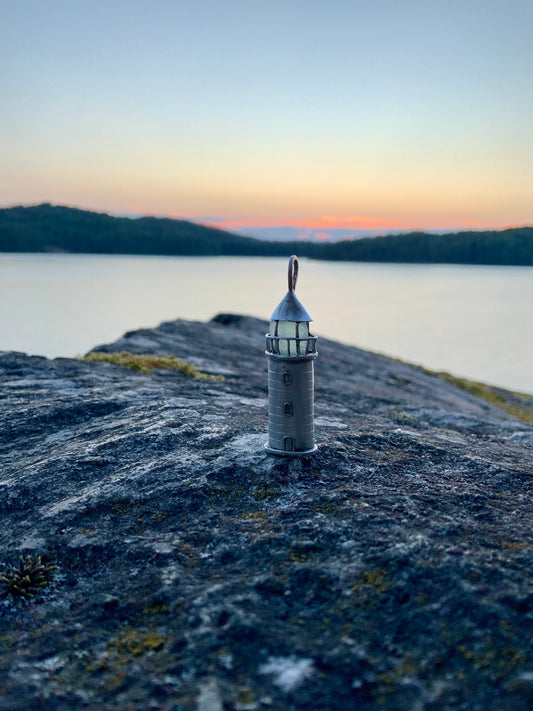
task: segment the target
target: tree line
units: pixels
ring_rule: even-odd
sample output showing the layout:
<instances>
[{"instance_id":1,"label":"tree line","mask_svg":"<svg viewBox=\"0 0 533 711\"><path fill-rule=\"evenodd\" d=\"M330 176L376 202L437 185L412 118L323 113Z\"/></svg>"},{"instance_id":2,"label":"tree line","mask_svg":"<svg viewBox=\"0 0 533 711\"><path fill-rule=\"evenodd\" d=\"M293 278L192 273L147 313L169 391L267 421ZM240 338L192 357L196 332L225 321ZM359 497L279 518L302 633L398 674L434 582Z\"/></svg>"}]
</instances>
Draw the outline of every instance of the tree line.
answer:
<instances>
[{"instance_id":1,"label":"tree line","mask_svg":"<svg viewBox=\"0 0 533 711\"><path fill-rule=\"evenodd\" d=\"M350 261L413 263L442 263L533 266L533 226L494 231L467 231L443 234L419 232L343 241L335 243L317 243L304 241L270 242L242 236L183 220L148 217L134 218L116 217L105 214L45 203L41 205L0 209L0 252L59 252L115 254L215 256L219 255L242 256L286 256L292 253L318 259Z\"/></svg>"}]
</instances>

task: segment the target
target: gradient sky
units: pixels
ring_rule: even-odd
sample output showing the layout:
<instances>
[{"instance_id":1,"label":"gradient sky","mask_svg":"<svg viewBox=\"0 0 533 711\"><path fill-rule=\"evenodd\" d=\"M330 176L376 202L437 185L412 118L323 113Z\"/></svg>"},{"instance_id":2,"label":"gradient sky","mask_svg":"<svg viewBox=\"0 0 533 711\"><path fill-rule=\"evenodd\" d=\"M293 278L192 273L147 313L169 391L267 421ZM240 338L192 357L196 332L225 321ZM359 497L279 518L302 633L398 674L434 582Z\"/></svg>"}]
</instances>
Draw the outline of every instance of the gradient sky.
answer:
<instances>
[{"instance_id":1,"label":"gradient sky","mask_svg":"<svg viewBox=\"0 0 533 711\"><path fill-rule=\"evenodd\" d=\"M0 0L0 206L48 201L110 212L169 215L245 230L247 225L289 225L320 229L389 229L487 227L533 224L533 0L134 0Z\"/></svg>"}]
</instances>

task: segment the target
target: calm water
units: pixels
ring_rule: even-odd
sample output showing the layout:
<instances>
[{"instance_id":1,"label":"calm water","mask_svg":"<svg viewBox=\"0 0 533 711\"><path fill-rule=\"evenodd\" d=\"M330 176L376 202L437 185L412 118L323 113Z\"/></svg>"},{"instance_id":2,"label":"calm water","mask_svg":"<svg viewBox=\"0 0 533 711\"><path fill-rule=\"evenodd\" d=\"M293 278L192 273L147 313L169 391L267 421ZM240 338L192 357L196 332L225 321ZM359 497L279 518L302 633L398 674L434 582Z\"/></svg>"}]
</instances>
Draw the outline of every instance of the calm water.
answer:
<instances>
[{"instance_id":1,"label":"calm water","mask_svg":"<svg viewBox=\"0 0 533 711\"><path fill-rule=\"evenodd\" d=\"M313 332L424 365L511 388L533 393L533 317L533 268L435 265L400 265L321 262L301 259L297 294L314 319ZM0 349L56 356L70 356L85 352L95 345L114 340L126 331L176 318L206 320L221 311L246 313L267 319L286 291L287 260L278 258L202 258L37 254L0 254Z\"/></svg>"}]
</instances>

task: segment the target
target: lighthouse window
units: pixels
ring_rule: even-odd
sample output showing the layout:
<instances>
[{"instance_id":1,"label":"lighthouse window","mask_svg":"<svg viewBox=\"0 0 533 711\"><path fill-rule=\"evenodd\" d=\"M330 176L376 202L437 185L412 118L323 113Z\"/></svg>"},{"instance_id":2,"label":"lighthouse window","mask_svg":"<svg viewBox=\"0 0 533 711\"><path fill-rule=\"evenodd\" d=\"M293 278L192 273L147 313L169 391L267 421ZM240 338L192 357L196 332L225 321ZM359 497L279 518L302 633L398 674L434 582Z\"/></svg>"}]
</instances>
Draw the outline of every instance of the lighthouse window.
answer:
<instances>
[{"instance_id":1,"label":"lighthouse window","mask_svg":"<svg viewBox=\"0 0 533 711\"><path fill-rule=\"evenodd\" d=\"M293 406L292 402L288 402L284 403L284 414L287 416L292 416L293 414Z\"/></svg>"},{"instance_id":2,"label":"lighthouse window","mask_svg":"<svg viewBox=\"0 0 533 711\"><path fill-rule=\"evenodd\" d=\"M290 373L283 373L283 383L286 384L291 384L292 382L292 378Z\"/></svg>"}]
</instances>

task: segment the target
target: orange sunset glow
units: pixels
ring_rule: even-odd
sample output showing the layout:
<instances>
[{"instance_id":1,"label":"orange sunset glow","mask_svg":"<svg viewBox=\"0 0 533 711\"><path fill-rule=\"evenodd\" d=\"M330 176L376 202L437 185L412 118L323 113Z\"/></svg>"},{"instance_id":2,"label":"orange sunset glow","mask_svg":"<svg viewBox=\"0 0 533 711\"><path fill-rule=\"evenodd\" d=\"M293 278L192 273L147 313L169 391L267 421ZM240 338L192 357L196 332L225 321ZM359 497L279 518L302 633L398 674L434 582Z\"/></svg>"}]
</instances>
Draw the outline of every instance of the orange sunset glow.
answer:
<instances>
[{"instance_id":1,"label":"orange sunset glow","mask_svg":"<svg viewBox=\"0 0 533 711\"><path fill-rule=\"evenodd\" d=\"M0 169L0 206L48 202L125 215L167 215L245 233L289 227L304 239L309 229L317 240L339 235L416 230L484 229L533 224L533 144L530 127L533 110L530 73L533 51L527 29L532 24L533 5L516 0L505 3L470 0L463 3L377 2L304 3L275 3L271 6L232 0L227 16L215 2L203 0L193 6L184 3L76 4L53 0L45 6L35 0L2 3L0 30L5 61L2 83L3 124Z\"/></svg>"}]
</instances>

